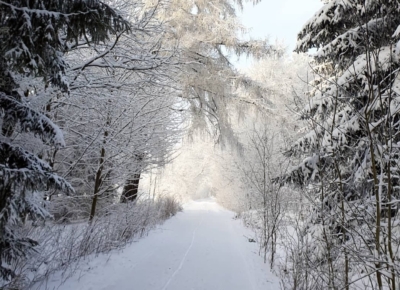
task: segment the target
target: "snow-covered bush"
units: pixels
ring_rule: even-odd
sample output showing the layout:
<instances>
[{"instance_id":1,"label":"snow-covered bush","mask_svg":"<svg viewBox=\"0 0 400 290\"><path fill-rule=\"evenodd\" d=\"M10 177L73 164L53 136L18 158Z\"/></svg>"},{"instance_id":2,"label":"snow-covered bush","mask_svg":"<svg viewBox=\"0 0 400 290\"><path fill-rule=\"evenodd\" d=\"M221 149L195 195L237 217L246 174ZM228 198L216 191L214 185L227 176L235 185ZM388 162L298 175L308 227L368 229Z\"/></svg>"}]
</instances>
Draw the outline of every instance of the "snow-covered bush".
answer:
<instances>
[{"instance_id":1,"label":"snow-covered bush","mask_svg":"<svg viewBox=\"0 0 400 290\"><path fill-rule=\"evenodd\" d=\"M9 282L3 281L0 285L4 289L24 289L28 288L36 289L45 287L45 280L51 272L60 271L61 283L76 271L82 261L101 253L106 253L123 247L127 244L145 235L153 228L181 210L181 206L174 196L164 196L155 200L140 198L136 203L116 204L109 207L107 211L97 217L90 223L85 222L65 223L48 222L39 226L31 224L16 229L22 234L38 242L35 252L28 257L14 260L11 264L12 269L16 274L15 278Z\"/></svg>"},{"instance_id":2,"label":"snow-covered bush","mask_svg":"<svg viewBox=\"0 0 400 290\"><path fill-rule=\"evenodd\" d=\"M159 209L159 217L161 220L165 220L173 216L178 212L182 210L182 207L176 196L169 195L165 195L163 196L162 196L157 200Z\"/></svg>"}]
</instances>

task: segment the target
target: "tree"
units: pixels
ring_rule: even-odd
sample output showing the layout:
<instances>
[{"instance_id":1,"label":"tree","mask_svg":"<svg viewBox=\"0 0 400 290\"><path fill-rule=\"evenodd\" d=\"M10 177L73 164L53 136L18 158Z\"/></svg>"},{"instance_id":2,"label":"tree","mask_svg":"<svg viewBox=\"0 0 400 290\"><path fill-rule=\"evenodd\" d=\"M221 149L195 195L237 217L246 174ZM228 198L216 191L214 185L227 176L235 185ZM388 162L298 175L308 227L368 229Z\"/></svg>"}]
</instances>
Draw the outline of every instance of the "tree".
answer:
<instances>
[{"instance_id":1,"label":"tree","mask_svg":"<svg viewBox=\"0 0 400 290\"><path fill-rule=\"evenodd\" d=\"M177 47L179 55L179 69L174 77L181 92L181 96L190 105L192 129L199 128L214 132L215 136L223 138L219 140L234 140L232 129L229 123L229 113L225 110L226 104L238 97L237 88L242 87L258 97L265 94L261 86L238 72L229 59L233 56L250 55L257 59L267 55L276 54L281 55L284 49L270 45L267 40L253 40L243 41L240 37L247 33L244 26L240 24L237 15L237 10L242 9L242 1L219 0L210 2L202 0L197 1L150 1L145 1L147 7L159 7L155 16L165 23L166 28L163 40L168 44Z\"/></svg>"},{"instance_id":2,"label":"tree","mask_svg":"<svg viewBox=\"0 0 400 290\"><path fill-rule=\"evenodd\" d=\"M57 87L67 92L69 88L65 73L67 66L64 60L64 54L82 40L87 43L95 43L107 40L110 34L126 31L129 27L126 21L113 9L100 1L61 1L46 0L38 2L12 1L0 1L0 21L2 29L0 36L0 107L2 111L2 130L0 144L0 165L1 169L0 180L0 274L3 279L10 279L14 274L10 265L16 258L26 255L33 250L36 242L20 235L16 228L22 222L25 215L29 213L32 218L43 218L48 216L39 195L50 186L68 193L74 190L64 179L53 173L52 168L45 162L20 146L13 144L12 135L17 132L32 132L46 144L59 148L65 145L61 131L53 122L42 113L30 108L26 97L34 98L30 91L21 91L19 80L32 75L43 78L43 85Z\"/></svg>"},{"instance_id":3,"label":"tree","mask_svg":"<svg viewBox=\"0 0 400 290\"><path fill-rule=\"evenodd\" d=\"M91 92L93 89L85 89L81 91L75 91L68 100L60 99L59 102L65 104L60 111L55 110L64 126L69 146L58 153L55 164L57 170L64 173L69 178L81 197L86 196L92 198L91 209L85 209L86 213L90 212L91 220L95 215L97 202L104 199L103 207L114 201L106 199L110 197L116 197L118 190L127 186L132 177L138 177L131 180L136 182L145 169L165 164L173 146L179 136L179 127L180 121L171 108L175 105L173 98L166 97L168 90L151 88L151 83L139 85L142 90L133 91L125 90L115 94L108 89L95 89L96 93L95 97L85 95L87 91ZM122 202L126 196L131 201L136 200L123 190ZM84 75L89 76L88 70ZM151 95L146 94L151 91Z\"/></svg>"},{"instance_id":4,"label":"tree","mask_svg":"<svg viewBox=\"0 0 400 290\"><path fill-rule=\"evenodd\" d=\"M173 49L164 47L159 40L163 27L154 17L152 10L144 11L140 3L121 1L119 7L123 7L123 12L128 14L130 19L130 35L116 35L109 43L89 46L82 46L69 55L68 59L71 68L66 72L71 80L69 96L51 100L52 113L57 115L59 124L63 124L71 147L58 154L56 160L58 170L67 174L81 195L92 195L92 200L90 212L90 220L94 217L98 201L114 202L109 197L116 197L118 190L122 188L121 202L134 201L137 196L137 190L141 173L152 166L162 166L167 160L174 143L179 136L179 126L183 119L173 82L169 76L176 68Z\"/></svg>"},{"instance_id":5,"label":"tree","mask_svg":"<svg viewBox=\"0 0 400 290\"><path fill-rule=\"evenodd\" d=\"M270 251L270 265L273 269L277 245L277 239L283 218L287 201L284 192L281 187L281 184L272 182L276 175L285 171L285 163L276 162L276 145L278 138L270 131L266 127L259 129L254 128L249 138L249 144L245 153L247 162L242 168L245 181L248 186L247 193L253 201L251 210L256 210L256 218L260 221L259 225L260 231L260 248L263 252L264 262L266 262L267 252Z\"/></svg>"},{"instance_id":6,"label":"tree","mask_svg":"<svg viewBox=\"0 0 400 290\"><path fill-rule=\"evenodd\" d=\"M348 289L353 286L396 289L399 268L397 247L399 231L396 227L398 216L398 149L397 145L398 139L398 76L399 60L396 46L399 36L399 7L395 1L327 1L324 7L307 22L298 36L297 51L304 52L311 48L319 49L315 55L317 79L313 83L314 88L310 93L309 103L301 113L309 122L310 131L293 145L288 155L306 157L285 179L308 187L310 201L315 205L306 228L306 234L312 235L314 248L309 248L303 255L310 261L321 264L319 270L311 270L310 278L303 288L334 288Z\"/></svg>"},{"instance_id":7,"label":"tree","mask_svg":"<svg viewBox=\"0 0 400 290\"><path fill-rule=\"evenodd\" d=\"M169 48L175 51L175 69L171 70L169 74L180 98L178 102L180 108L188 113L185 117L190 120L189 135L193 134L193 130L200 129L213 133L217 141L229 141L233 144L237 141L231 127L231 117L228 111L229 103L239 99L239 87L249 89L250 93L240 99L245 100L248 96L262 98L266 96L262 86L243 75L239 74L229 60L231 54L241 55L248 54L259 57L271 54L281 54L283 49L269 45L267 41L241 41L239 35L246 30L239 22L236 15L237 9L241 9L241 4L234 1L144 1L147 8L154 11L155 18L164 24L162 33L163 53Z\"/></svg>"}]
</instances>

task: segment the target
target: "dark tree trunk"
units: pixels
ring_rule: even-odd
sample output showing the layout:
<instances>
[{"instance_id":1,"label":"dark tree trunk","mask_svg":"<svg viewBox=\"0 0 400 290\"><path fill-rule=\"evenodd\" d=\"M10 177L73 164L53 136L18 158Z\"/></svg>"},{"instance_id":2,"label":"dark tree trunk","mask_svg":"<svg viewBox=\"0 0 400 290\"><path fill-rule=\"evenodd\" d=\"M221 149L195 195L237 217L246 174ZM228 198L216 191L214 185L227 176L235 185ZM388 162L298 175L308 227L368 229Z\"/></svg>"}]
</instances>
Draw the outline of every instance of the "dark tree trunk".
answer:
<instances>
[{"instance_id":1,"label":"dark tree trunk","mask_svg":"<svg viewBox=\"0 0 400 290\"><path fill-rule=\"evenodd\" d=\"M139 184L141 173L135 173L132 179L128 179L123 189L123 191L121 197L121 203L126 203L131 202L136 200L138 192Z\"/></svg>"},{"instance_id":2,"label":"dark tree trunk","mask_svg":"<svg viewBox=\"0 0 400 290\"><path fill-rule=\"evenodd\" d=\"M92 221L95 215L96 207L101 184L102 182L102 176L103 166L105 155L105 150L103 147L101 150L101 154L99 162L99 167L96 173L94 190L94 194L93 195L91 209L90 214L89 221Z\"/></svg>"},{"instance_id":3,"label":"dark tree trunk","mask_svg":"<svg viewBox=\"0 0 400 290\"><path fill-rule=\"evenodd\" d=\"M146 154L135 154L135 156L134 157L138 166L137 172L133 174L132 178L127 179L125 184L123 190L120 201L122 203L126 203L135 201L137 199L139 184L140 179L141 175L142 163L144 159L145 155Z\"/></svg>"}]
</instances>

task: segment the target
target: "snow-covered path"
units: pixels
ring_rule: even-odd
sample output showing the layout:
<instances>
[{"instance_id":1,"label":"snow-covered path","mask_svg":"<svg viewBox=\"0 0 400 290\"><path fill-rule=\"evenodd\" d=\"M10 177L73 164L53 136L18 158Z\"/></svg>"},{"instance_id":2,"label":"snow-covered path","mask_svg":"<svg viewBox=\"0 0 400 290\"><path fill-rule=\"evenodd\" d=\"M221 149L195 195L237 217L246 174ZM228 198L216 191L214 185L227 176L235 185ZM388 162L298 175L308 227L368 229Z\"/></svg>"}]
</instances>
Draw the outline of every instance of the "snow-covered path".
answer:
<instances>
[{"instance_id":1,"label":"snow-covered path","mask_svg":"<svg viewBox=\"0 0 400 290\"><path fill-rule=\"evenodd\" d=\"M270 290L279 289L278 279L270 273L268 267L257 254L258 249L256 243L249 243L244 235L248 236L252 233L242 226L240 222L232 219L233 213L222 208L212 200L208 199L189 203L185 206L184 211L168 221L155 231L150 232L149 236L134 243L122 251L111 255L96 258L86 265L82 273L77 273L57 289L91 290L189 290L194 289L199 290ZM56 289L59 283L57 277L51 277L46 289Z\"/></svg>"}]
</instances>

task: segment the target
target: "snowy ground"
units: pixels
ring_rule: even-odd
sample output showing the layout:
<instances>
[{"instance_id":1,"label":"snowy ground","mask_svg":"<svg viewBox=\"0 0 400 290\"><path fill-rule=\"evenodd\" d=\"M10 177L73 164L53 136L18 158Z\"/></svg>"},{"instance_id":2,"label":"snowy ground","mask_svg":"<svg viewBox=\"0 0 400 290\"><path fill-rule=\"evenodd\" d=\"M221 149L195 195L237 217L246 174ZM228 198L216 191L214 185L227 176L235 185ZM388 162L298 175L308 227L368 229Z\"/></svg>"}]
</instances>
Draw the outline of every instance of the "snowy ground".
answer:
<instances>
[{"instance_id":1,"label":"snowy ground","mask_svg":"<svg viewBox=\"0 0 400 290\"><path fill-rule=\"evenodd\" d=\"M168 290L262 290L272 290L279 289L279 280L269 271L268 267L258 255L258 246L254 243L249 243L245 236L251 237L252 232L242 226L240 221L232 219L233 213L222 208L211 199L189 202L182 212L165 223L146 237L132 244L122 251L98 257L87 264L78 272L59 287L60 277L56 275L50 278L46 287L42 285L42 289L107 290Z\"/></svg>"}]
</instances>

